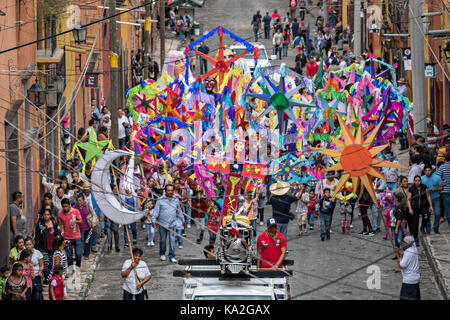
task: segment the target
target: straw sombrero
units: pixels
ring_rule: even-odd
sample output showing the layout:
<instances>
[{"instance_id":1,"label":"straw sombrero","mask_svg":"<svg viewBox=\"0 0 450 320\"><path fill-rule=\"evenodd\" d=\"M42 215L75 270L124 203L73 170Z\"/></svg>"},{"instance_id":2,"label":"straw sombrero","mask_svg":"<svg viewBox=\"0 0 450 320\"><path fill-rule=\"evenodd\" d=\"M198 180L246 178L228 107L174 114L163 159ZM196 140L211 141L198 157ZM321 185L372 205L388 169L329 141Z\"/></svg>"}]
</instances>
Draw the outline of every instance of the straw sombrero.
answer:
<instances>
[{"instance_id":1,"label":"straw sombrero","mask_svg":"<svg viewBox=\"0 0 450 320\"><path fill-rule=\"evenodd\" d=\"M290 189L290 184L286 182L280 181L278 181L270 186L270 191L273 195L280 196L285 195Z\"/></svg>"}]
</instances>

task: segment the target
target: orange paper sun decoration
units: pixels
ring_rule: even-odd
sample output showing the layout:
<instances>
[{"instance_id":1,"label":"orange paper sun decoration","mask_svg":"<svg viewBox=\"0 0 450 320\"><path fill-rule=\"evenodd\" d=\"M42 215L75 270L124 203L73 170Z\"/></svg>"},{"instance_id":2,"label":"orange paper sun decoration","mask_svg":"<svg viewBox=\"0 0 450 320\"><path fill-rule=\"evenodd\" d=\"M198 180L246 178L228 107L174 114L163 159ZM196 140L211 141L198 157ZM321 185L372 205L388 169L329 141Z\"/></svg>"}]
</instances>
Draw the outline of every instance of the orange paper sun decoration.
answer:
<instances>
[{"instance_id":1,"label":"orange paper sun decoration","mask_svg":"<svg viewBox=\"0 0 450 320\"><path fill-rule=\"evenodd\" d=\"M389 144L373 147L371 146L383 122L381 121L365 141L361 126L359 126L355 138L351 133L349 128L347 127L339 114L337 115L344 138L344 142L332 136L332 140L337 147L337 150L311 148L311 149L332 157L340 159L338 163L328 168L327 171L342 170L344 171L340 179L338 184L334 190L333 198L342 190L348 180L352 177L353 192L356 193L358 185L361 182L370 195L375 204L379 206L375 193L371 176L385 179L384 175L375 167L385 167L407 169L400 165L380 158L375 156L380 152L386 148Z\"/></svg>"}]
</instances>

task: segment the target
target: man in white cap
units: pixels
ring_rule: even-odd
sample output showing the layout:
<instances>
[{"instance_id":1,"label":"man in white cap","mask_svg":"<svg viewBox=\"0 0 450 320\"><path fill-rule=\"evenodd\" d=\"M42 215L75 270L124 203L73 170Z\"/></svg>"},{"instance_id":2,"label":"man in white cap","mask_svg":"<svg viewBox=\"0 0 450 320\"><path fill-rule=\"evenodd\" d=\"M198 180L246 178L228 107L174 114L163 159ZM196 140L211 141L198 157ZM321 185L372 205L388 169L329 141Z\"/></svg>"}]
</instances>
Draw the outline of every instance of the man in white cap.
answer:
<instances>
[{"instance_id":1,"label":"man in white cap","mask_svg":"<svg viewBox=\"0 0 450 320\"><path fill-rule=\"evenodd\" d=\"M286 237L287 235L287 229L289 221L296 217L290 211L290 205L296 201L300 200L301 196L299 192L297 197L287 194L290 190L290 184L283 181L279 181L269 186L271 187L269 189L271 194L269 198L268 203L272 205L273 218L277 221L278 230Z\"/></svg>"},{"instance_id":2,"label":"man in white cap","mask_svg":"<svg viewBox=\"0 0 450 320\"><path fill-rule=\"evenodd\" d=\"M416 246L414 236L406 236L403 241L402 245L405 250L399 252L398 264L401 269L403 279L402 284L400 295L400 300L421 300L419 285L420 275L419 270L419 266L418 251Z\"/></svg>"},{"instance_id":3,"label":"man in white cap","mask_svg":"<svg viewBox=\"0 0 450 320\"><path fill-rule=\"evenodd\" d=\"M275 269L282 268L284 260L286 256L287 248L286 239L284 235L277 230L277 221L273 218L269 218L267 222L267 229L258 237L257 242L257 268L268 268Z\"/></svg>"}]
</instances>

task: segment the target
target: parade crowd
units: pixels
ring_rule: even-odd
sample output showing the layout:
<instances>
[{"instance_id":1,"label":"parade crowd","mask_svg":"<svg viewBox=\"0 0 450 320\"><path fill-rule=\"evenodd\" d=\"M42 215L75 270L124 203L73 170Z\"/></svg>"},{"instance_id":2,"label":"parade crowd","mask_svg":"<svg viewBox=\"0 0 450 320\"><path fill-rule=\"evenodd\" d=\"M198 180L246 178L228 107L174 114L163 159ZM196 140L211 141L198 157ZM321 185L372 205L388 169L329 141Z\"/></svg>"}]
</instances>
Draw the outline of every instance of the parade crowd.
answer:
<instances>
[{"instance_id":1,"label":"parade crowd","mask_svg":"<svg viewBox=\"0 0 450 320\"><path fill-rule=\"evenodd\" d=\"M193 172L182 173L169 165L159 165L145 183L149 192L145 197L139 189L135 192L123 184L121 177L111 176L111 188L122 204L130 210L145 210L144 219L127 226L121 226L108 219L99 207L93 194L90 181L92 166L75 157L64 162L62 171L56 174L44 171L41 182L45 189L40 210L34 221L32 230L26 230L26 218L22 210L23 194L18 190L11 195L10 213L11 229L11 248L8 265L0 269L2 299L23 300L64 299L65 295L64 280L72 276L75 267L80 268L83 260L89 260L92 253L97 253L100 239L105 238L109 250L120 251L120 230L123 229L123 249L129 248L132 242L134 260L125 261L121 274L124 279L124 299L143 299L146 292L144 284L152 278L146 264L140 259L143 253L142 249L136 248L139 232L146 232L146 243L138 245L155 246L155 233L159 233L159 259L165 262L167 250L169 261L177 264L176 247L182 251L186 232L194 232L197 245L205 244L205 256L214 254L223 200L220 196L208 200L203 190L187 179ZM354 195L350 184L339 194L333 195L341 172L327 172L325 178L318 181L312 180L306 184L291 184L266 176L264 187L256 195L242 188L239 198L239 214L248 216L254 231L254 240L257 248L258 268L280 268L286 254L288 225L291 220L297 224L300 236L319 228L318 242L331 241L333 219L340 219L340 233L350 236L356 211L364 226L358 233L365 238L382 234L385 239L392 238L397 249L399 264L405 266L408 249L419 246L419 231L425 236L432 231L438 233L445 220L450 228L450 128L447 124L440 130L429 121L427 138L416 135L408 142L403 136L399 137L402 152L410 152L410 167L408 176L402 176L399 169L389 167L385 174L386 180L376 178L373 184L379 204L373 202L368 191L361 186ZM326 70L337 70L357 61L357 57L343 50L343 44L349 42L349 36L333 8L329 12L329 24L324 25L322 9L316 21L317 35L311 39L304 21L307 11L305 2L289 1L290 12L282 19L277 10L263 17L258 13L252 19L256 41L261 27L266 38L270 38L270 30L275 30L273 36L274 54L287 56L287 46L297 47L295 71L312 78L317 72L319 63L323 59ZM109 140L111 126L110 113L103 101L101 110L94 109L88 128L79 128L77 137L78 141L86 141L94 134L98 141ZM132 119L127 108L120 108L118 122L119 148L129 146ZM175 11L170 11L170 25L173 32L179 32L182 39L189 33L189 17L176 16ZM144 53L139 50L132 60L133 84L138 84L143 78ZM405 286L404 297L418 297L418 278L413 276L411 287ZM155 79L160 75L157 63L150 60L150 78ZM398 162L392 148L384 152L390 161ZM277 239L281 241L277 252L267 251ZM268 227L261 235L256 234L257 223ZM219 195L224 194L225 183L215 185ZM272 217L265 217L265 208L272 205ZM122 162L117 165L122 169L126 165ZM386 223L389 235L382 226ZM300 12L300 23L295 13ZM204 243L205 234L209 239Z\"/></svg>"}]
</instances>

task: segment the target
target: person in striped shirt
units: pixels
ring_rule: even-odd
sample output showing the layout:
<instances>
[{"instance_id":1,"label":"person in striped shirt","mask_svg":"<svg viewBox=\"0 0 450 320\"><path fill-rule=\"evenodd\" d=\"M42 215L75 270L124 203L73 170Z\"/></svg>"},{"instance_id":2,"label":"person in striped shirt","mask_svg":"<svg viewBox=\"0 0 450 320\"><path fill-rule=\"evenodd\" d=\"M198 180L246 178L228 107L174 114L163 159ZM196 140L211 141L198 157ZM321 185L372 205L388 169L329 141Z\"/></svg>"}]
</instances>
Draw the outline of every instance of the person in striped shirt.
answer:
<instances>
[{"instance_id":1,"label":"person in striped shirt","mask_svg":"<svg viewBox=\"0 0 450 320\"><path fill-rule=\"evenodd\" d=\"M438 168L437 175L441 177L443 185L443 189L441 194L443 198L445 215L447 219L448 225L450 228L450 152L445 153L445 158L446 162Z\"/></svg>"}]
</instances>

